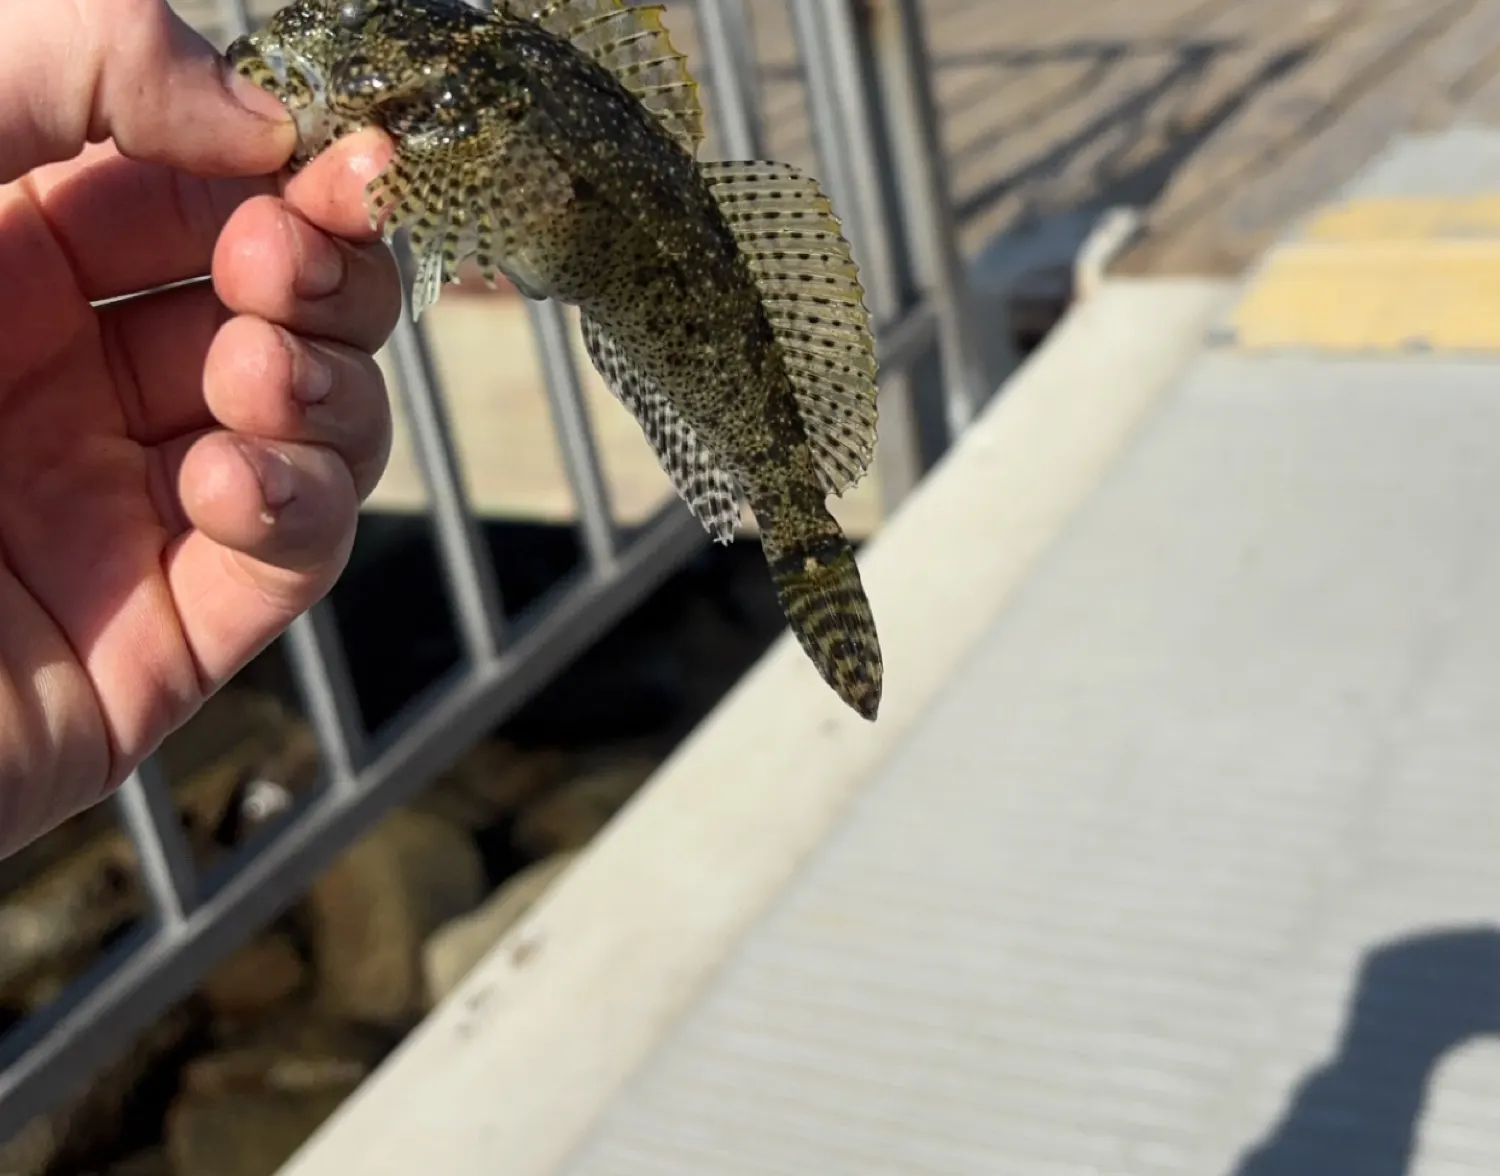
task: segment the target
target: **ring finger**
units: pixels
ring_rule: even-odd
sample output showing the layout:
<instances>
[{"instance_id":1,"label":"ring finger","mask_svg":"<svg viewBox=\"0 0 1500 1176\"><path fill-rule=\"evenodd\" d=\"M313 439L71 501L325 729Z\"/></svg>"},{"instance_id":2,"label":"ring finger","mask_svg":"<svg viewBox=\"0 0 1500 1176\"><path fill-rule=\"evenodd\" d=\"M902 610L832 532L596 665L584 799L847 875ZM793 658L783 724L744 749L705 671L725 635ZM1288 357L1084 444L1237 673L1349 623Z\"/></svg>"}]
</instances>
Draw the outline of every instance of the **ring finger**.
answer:
<instances>
[{"instance_id":1,"label":"ring finger","mask_svg":"<svg viewBox=\"0 0 1500 1176\"><path fill-rule=\"evenodd\" d=\"M210 347L204 366L204 393L208 409L221 425L235 432L271 440L328 446L348 464L357 494L362 501L379 480L390 452L392 421L380 368L367 352L336 342L308 340L254 316L240 316L223 325Z\"/></svg>"}]
</instances>

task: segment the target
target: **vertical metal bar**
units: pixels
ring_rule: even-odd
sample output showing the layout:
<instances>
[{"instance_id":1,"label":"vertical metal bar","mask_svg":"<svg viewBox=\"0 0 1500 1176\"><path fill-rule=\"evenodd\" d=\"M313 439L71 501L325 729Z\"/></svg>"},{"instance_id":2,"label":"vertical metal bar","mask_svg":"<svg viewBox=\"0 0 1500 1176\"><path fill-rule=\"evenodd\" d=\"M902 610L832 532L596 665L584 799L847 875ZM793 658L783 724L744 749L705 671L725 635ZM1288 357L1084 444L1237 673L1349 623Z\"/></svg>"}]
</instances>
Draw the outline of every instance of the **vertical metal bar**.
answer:
<instances>
[{"instance_id":1,"label":"vertical metal bar","mask_svg":"<svg viewBox=\"0 0 1500 1176\"><path fill-rule=\"evenodd\" d=\"M870 308L881 321L890 321L901 313L899 281L893 251L898 232L884 197L877 127L870 108L868 88L853 42L853 17L849 0L790 0L807 88L814 140L826 188L842 220L861 269Z\"/></svg>"},{"instance_id":2,"label":"vertical metal bar","mask_svg":"<svg viewBox=\"0 0 1500 1176\"><path fill-rule=\"evenodd\" d=\"M443 570L457 617L461 642L472 665L483 665L498 657L506 630L496 576L463 484L446 412L439 398L437 374L424 333L405 308L388 343L411 428L414 450L432 506L432 516ZM410 274L410 265L402 265L405 273Z\"/></svg>"},{"instance_id":3,"label":"vertical metal bar","mask_svg":"<svg viewBox=\"0 0 1500 1176\"><path fill-rule=\"evenodd\" d=\"M356 787L358 770L363 766L367 753L367 734L343 647L331 606L324 600L296 620L285 634L287 654L322 755L324 769L332 789L344 793Z\"/></svg>"},{"instance_id":4,"label":"vertical metal bar","mask_svg":"<svg viewBox=\"0 0 1500 1176\"><path fill-rule=\"evenodd\" d=\"M155 757L146 759L117 790L113 799L124 826L135 848L142 877L161 927L169 933L183 926L197 899L197 880L192 856L167 784Z\"/></svg>"},{"instance_id":5,"label":"vertical metal bar","mask_svg":"<svg viewBox=\"0 0 1500 1176\"><path fill-rule=\"evenodd\" d=\"M944 404L950 442L963 432L988 394L984 361L973 320L973 302L958 242L947 162L934 96L929 53L917 0L873 0L866 9L872 22L877 61L890 125L896 184L903 202L917 268L937 311L944 372Z\"/></svg>"},{"instance_id":6,"label":"vertical metal bar","mask_svg":"<svg viewBox=\"0 0 1500 1176\"><path fill-rule=\"evenodd\" d=\"M697 7L699 31L712 89L710 108L727 157L738 160L756 160L764 157L764 142L753 30L744 0L699 0Z\"/></svg>"},{"instance_id":7,"label":"vertical metal bar","mask_svg":"<svg viewBox=\"0 0 1500 1176\"><path fill-rule=\"evenodd\" d=\"M561 306L551 301L542 302L526 299L565 470L579 515L578 524L584 550L595 574L609 569L617 553L616 536L608 490L593 437L568 324Z\"/></svg>"},{"instance_id":8,"label":"vertical metal bar","mask_svg":"<svg viewBox=\"0 0 1500 1176\"><path fill-rule=\"evenodd\" d=\"M859 266L868 304L881 328L888 328L902 316L907 302L901 252L905 243L888 204L880 151L879 118L872 101L872 86L859 55L857 20L851 0L791 0L791 11L806 84L815 146L821 165L823 184L835 205ZM924 466L912 384L907 371L884 371L881 378L880 441L877 457L881 497L889 510L919 482Z\"/></svg>"}]
</instances>

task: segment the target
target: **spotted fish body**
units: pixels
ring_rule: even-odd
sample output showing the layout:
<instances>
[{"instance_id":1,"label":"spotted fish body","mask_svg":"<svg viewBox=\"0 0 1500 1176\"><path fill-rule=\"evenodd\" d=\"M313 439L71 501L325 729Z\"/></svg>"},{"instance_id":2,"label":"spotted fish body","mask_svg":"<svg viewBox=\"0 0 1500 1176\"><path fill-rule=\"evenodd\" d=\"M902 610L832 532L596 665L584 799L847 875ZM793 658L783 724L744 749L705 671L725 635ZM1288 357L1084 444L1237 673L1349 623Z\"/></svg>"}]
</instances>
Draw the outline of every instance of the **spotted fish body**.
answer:
<instances>
[{"instance_id":1,"label":"spotted fish body","mask_svg":"<svg viewBox=\"0 0 1500 1176\"><path fill-rule=\"evenodd\" d=\"M831 207L815 181L785 163L698 162L704 123L695 85L660 22L660 6L629 7L620 0L506 0L487 13L456 0L298 0L227 50L233 68L282 98L298 123L300 165L344 134L374 124L398 145L393 161L366 191L371 220L389 236L407 229L417 264L411 303L417 315L430 306L466 256L474 256L487 281L501 273L527 296L578 306L586 349L612 392L634 414L680 496L716 541L732 540L743 500L757 517L771 574L790 627L826 682L859 714L874 720L882 692L882 664L877 633L850 545L825 505L867 473L876 441L876 362L858 271Z\"/></svg>"}]
</instances>

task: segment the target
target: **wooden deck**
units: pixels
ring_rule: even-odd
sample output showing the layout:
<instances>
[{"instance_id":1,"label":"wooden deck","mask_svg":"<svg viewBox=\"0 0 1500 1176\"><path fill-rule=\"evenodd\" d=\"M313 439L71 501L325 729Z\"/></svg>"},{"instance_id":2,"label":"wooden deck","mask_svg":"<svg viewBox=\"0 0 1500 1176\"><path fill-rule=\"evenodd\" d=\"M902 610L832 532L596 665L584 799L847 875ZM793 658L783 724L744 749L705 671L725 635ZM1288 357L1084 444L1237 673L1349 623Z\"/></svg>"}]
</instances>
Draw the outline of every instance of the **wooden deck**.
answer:
<instances>
[{"instance_id":1,"label":"wooden deck","mask_svg":"<svg viewBox=\"0 0 1500 1176\"><path fill-rule=\"evenodd\" d=\"M1126 273L1227 276L1241 271L1288 225L1346 180L1401 130L1445 125L1460 113L1500 119L1500 0L1050 0L925 0L927 27L964 245L971 255L1011 234L1122 204L1141 209L1147 230L1115 267ZM573 515L522 308L513 297L474 302L450 295L432 311L431 322L472 494L482 512L561 522ZM751 0L771 155L817 170L787 6L781 0ZM640 521L671 492L639 434L583 362L605 470L621 521ZM401 435L373 506L405 510L421 506L422 488ZM836 508L853 531L868 532L879 522L878 493L869 478ZM690 0L670 0L668 19L679 45L701 66ZM211 19L213 0L172 0L218 44L226 39ZM251 9L262 17L278 4L256 0ZM712 108L712 77L705 78L706 102Z\"/></svg>"}]
</instances>

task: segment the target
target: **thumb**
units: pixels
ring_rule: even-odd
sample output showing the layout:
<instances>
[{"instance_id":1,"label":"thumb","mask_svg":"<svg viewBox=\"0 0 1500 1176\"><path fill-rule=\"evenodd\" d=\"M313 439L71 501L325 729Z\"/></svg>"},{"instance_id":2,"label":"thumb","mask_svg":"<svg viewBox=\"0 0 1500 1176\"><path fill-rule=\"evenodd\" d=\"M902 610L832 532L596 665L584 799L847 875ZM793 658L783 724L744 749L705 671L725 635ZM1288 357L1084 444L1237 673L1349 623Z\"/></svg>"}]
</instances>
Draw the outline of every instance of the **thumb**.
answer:
<instances>
[{"instance_id":1,"label":"thumb","mask_svg":"<svg viewBox=\"0 0 1500 1176\"><path fill-rule=\"evenodd\" d=\"M6 5L6 35L0 43L0 183L7 183L44 164L74 158L87 143L112 138L122 154L142 161L163 164L200 176L259 175L276 172L288 159L297 139L294 126L278 100L233 75L220 55L161 0L74 0L70 3L14 0Z\"/></svg>"}]
</instances>

